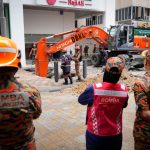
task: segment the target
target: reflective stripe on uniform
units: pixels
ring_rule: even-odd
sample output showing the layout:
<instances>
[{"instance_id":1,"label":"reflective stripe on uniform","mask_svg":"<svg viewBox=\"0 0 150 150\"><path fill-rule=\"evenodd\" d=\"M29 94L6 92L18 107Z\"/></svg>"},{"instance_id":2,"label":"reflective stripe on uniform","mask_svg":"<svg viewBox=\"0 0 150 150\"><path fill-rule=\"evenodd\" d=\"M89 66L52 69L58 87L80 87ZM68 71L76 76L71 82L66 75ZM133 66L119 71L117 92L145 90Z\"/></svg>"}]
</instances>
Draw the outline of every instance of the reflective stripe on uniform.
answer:
<instances>
[{"instance_id":1,"label":"reflective stripe on uniform","mask_svg":"<svg viewBox=\"0 0 150 150\"><path fill-rule=\"evenodd\" d=\"M0 52L5 52L16 53L16 49L12 48L7 48L3 47L5 48L1 47L0 50Z\"/></svg>"},{"instance_id":2,"label":"reflective stripe on uniform","mask_svg":"<svg viewBox=\"0 0 150 150\"><path fill-rule=\"evenodd\" d=\"M127 93L123 91L119 91L105 90L100 90L96 89L95 91L95 95L99 95L108 96L112 96L125 97L127 96Z\"/></svg>"},{"instance_id":3,"label":"reflective stripe on uniform","mask_svg":"<svg viewBox=\"0 0 150 150\"><path fill-rule=\"evenodd\" d=\"M0 93L0 109L9 108L25 108L29 106L29 96L27 92L14 92L10 93Z\"/></svg>"}]
</instances>

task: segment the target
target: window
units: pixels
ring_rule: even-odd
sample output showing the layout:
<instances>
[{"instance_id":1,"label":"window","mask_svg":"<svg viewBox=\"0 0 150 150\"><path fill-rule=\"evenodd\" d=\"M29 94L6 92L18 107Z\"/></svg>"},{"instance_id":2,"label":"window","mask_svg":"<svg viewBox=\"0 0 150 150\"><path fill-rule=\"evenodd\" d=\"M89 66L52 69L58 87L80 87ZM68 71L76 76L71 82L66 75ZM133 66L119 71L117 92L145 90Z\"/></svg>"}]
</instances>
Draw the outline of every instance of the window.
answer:
<instances>
[{"instance_id":1,"label":"window","mask_svg":"<svg viewBox=\"0 0 150 150\"><path fill-rule=\"evenodd\" d=\"M11 37L10 34L10 22L9 9L9 5L8 4L4 4L4 16L6 20L6 35L7 37ZM1 28L3 27L0 27L0 36L2 33Z\"/></svg>"},{"instance_id":2,"label":"window","mask_svg":"<svg viewBox=\"0 0 150 150\"><path fill-rule=\"evenodd\" d=\"M129 7L128 10L128 19L131 19L131 7Z\"/></svg>"},{"instance_id":3,"label":"window","mask_svg":"<svg viewBox=\"0 0 150 150\"><path fill-rule=\"evenodd\" d=\"M122 10L122 19L123 21L125 17L124 12L124 7Z\"/></svg>"},{"instance_id":4,"label":"window","mask_svg":"<svg viewBox=\"0 0 150 150\"><path fill-rule=\"evenodd\" d=\"M119 9L119 20L121 20L121 9Z\"/></svg>"},{"instance_id":5,"label":"window","mask_svg":"<svg viewBox=\"0 0 150 150\"><path fill-rule=\"evenodd\" d=\"M116 11L116 21L118 21L118 13L119 13L117 9Z\"/></svg>"},{"instance_id":6,"label":"window","mask_svg":"<svg viewBox=\"0 0 150 150\"><path fill-rule=\"evenodd\" d=\"M130 43L134 41L134 28L135 27L131 26L129 28L129 41Z\"/></svg>"},{"instance_id":7,"label":"window","mask_svg":"<svg viewBox=\"0 0 150 150\"><path fill-rule=\"evenodd\" d=\"M98 15L100 16L95 16L88 18L86 18L86 26L95 25L102 24L103 22L103 15Z\"/></svg>"},{"instance_id":8,"label":"window","mask_svg":"<svg viewBox=\"0 0 150 150\"><path fill-rule=\"evenodd\" d=\"M101 24L101 19L99 15L98 18L98 24Z\"/></svg>"},{"instance_id":9,"label":"window","mask_svg":"<svg viewBox=\"0 0 150 150\"><path fill-rule=\"evenodd\" d=\"M141 19L144 19L144 8L142 6L141 13Z\"/></svg>"},{"instance_id":10,"label":"window","mask_svg":"<svg viewBox=\"0 0 150 150\"><path fill-rule=\"evenodd\" d=\"M128 8L125 8L125 19L128 19Z\"/></svg>"},{"instance_id":11,"label":"window","mask_svg":"<svg viewBox=\"0 0 150 150\"><path fill-rule=\"evenodd\" d=\"M136 19L136 7L133 7L132 12L132 19Z\"/></svg>"}]
</instances>

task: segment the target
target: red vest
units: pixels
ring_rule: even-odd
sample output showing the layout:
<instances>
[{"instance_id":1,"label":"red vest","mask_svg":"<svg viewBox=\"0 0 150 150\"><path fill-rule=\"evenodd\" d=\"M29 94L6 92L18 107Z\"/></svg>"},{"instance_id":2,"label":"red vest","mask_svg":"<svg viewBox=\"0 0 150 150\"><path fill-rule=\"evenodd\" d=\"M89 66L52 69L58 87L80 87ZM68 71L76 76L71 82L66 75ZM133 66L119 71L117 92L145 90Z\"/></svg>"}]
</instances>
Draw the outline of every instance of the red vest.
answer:
<instances>
[{"instance_id":1,"label":"red vest","mask_svg":"<svg viewBox=\"0 0 150 150\"><path fill-rule=\"evenodd\" d=\"M93 85L94 91L94 98L93 105L87 109L87 130L92 133L99 136L110 136L117 135L122 133L122 114L123 106L128 98L127 89L124 85L117 83L119 84L113 84L105 82L102 83Z\"/></svg>"}]
</instances>

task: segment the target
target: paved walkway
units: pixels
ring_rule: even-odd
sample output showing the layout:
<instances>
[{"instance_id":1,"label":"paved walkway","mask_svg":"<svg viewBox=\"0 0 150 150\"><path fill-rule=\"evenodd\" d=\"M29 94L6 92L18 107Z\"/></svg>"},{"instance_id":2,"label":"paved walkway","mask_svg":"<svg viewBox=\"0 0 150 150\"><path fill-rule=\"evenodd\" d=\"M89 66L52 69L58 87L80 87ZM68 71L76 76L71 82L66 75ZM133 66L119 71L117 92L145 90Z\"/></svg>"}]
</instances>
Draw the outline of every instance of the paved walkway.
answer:
<instances>
[{"instance_id":1,"label":"paved walkway","mask_svg":"<svg viewBox=\"0 0 150 150\"><path fill-rule=\"evenodd\" d=\"M16 75L20 81L22 80L27 82L37 87L41 92L42 102L42 106L43 112L39 119L35 120L34 122L36 129L35 136L37 144L37 150L85 150L85 139L84 135L85 131L85 125L86 107L79 104L77 100L78 97L70 92L71 90L64 91L63 89L68 88L72 88L73 85L66 86L62 85L63 80L62 79L56 84L53 79L43 78L37 76L31 72L27 72L21 69ZM135 106L132 92L130 94L129 105L127 109L124 110L123 125L123 146L122 150L133 150L133 141L132 132L135 109ZM92 69L93 74L99 73L101 71L97 68ZM76 84L78 83L73 83Z\"/></svg>"}]
</instances>

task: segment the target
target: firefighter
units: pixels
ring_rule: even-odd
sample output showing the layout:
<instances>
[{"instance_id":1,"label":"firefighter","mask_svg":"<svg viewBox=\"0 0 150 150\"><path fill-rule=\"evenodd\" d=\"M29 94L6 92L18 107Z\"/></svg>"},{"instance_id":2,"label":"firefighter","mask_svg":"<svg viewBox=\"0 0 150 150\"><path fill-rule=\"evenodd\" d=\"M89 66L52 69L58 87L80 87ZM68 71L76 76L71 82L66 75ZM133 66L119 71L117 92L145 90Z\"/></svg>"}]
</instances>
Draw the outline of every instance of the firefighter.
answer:
<instances>
[{"instance_id":1,"label":"firefighter","mask_svg":"<svg viewBox=\"0 0 150 150\"><path fill-rule=\"evenodd\" d=\"M15 43L12 40L5 37L0 37L0 149L3 150L36 150L34 135L35 128L33 124L33 119L37 119L40 116L41 112L41 99L40 94L38 90L32 86L28 84L19 82L16 80L15 75L17 71L19 66L20 60L18 56L18 50Z\"/></svg>"},{"instance_id":2,"label":"firefighter","mask_svg":"<svg viewBox=\"0 0 150 150\"><path fill-rule=\"evenodd\" d=\"M136 113L136 117L134 123L133 135L134 137L134 149L137 150L149 150L150 148L150 50L146 50L142 52L142 56L145 56L144 65L146 72L143 77L137 80L136 81L133 88L135 100L135 102L137 106Z\"/></svg>"},{"instance_id":3,"label":"firefighter","mask_svg":"<svg viewBox=\"0 0 150 150\"><path fill-rule=\"evenodd\" d=\"M82 61L82 55L80 51L80 48L77 44L75 47L75 53L73 57L72 58L73 61L74 59L75 65L76 76L78 77L77 81L81 81L80 68L80 61Z\"/></svg>"},{"instance_id":4,"label":"firefighter","mask_svg":"<svg viewBox=\"0 0 150 150\"><path fill-rule=\"evenodd\" d=\"M73 82L71 74L71 57L68 53L67 55L67 51L68 50L64 49L62 50L63 54L61 58L61 68L63 72L63 75L65 82L62 84L67 85L68 85L68 77L70 80L70 84L74 83Z\"/></svg>"},{"instance_id":5,"label":"firefighter","mask_svg":"<svg viewBox=\"0 0 150 150\"><path fill-rule=\"evenodd\" d=\"M89 150L121 150L122 144L122 115L123 107L124 109L127 105L128 101L128 96L127 87L123 84L118 83L120 77L123 69L125 65L121 58L117 57L112 57L107 60L103 77L103 82L101 83L95 83L87 88L79 97L78 100L80 104L84 105L88 105L87 109L86 126L87 124L86 137L86 149Z\"/></svg>"}]
</instances>

